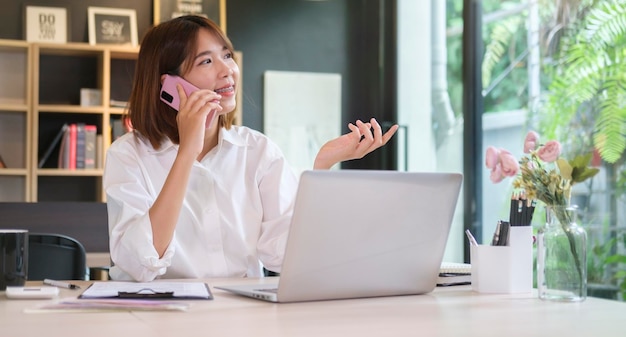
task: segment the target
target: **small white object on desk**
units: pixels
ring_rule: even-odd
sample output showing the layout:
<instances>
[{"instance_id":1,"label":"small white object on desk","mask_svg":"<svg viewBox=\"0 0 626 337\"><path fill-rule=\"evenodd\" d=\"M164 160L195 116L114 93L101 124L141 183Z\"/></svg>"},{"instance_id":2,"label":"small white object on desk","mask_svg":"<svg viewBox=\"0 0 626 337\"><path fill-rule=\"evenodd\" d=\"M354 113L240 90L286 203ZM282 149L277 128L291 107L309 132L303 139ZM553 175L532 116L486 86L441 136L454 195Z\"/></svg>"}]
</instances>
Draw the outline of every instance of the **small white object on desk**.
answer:
<instances>
[{"instance_id":1,"label":"small white object on desk","mask_svg":"<svg viewBox=\"0 0 626 337\"><path fill-rule=\"evenodd\" d=\"M504 294L525 293L531 293L533 284L533 251L532 226L511 226L509 235L508 246L502 246L480 245L470 247L471 261L472 270L471 271L472 278L471 282L473 290L480 293L500 293Z\"/></svg>"},{"instance_id":2,"label":"small white object on desk","mask_svg":"<svg viewBox=\"0 0 626 337\"><path fill-rule=\"evenodd\" d=\"M59 289L55 287L6 287L6 294L7 298L12 299L45 299L57 297L59 293Z\"/></svg>"}]
</instances>

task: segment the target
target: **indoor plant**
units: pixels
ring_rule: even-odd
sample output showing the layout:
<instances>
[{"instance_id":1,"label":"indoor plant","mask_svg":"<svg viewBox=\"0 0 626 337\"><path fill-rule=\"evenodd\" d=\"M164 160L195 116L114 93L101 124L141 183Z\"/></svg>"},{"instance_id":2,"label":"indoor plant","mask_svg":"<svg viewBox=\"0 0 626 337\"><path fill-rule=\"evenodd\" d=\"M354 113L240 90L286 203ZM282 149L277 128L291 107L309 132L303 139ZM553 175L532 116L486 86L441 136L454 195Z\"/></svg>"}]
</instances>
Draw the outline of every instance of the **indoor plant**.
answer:
<instances>
[{"instance_id":1,"label":"indoor plant","mask_svg":"<svg viewBox=\"0 0 626 337\"><path fill-rule=\"evenodd\" d=\"M538 200L546 206L547 214L547 221L538 232L537 268L539 295L541 299L573 300L583 300L586 296L586 234L583 228L577 225L570 203L572 185L593 177L599 169L588 167L593 154L579 155L570 161L560 157L562 145L557 141L552 140L543 144L539 144L539 135L531 130L524 140L524 151L527 155L517 162L510 152L491 146L487 148L485 164L491 171L491 181L498 183L508 176L516 177L512 184L515 189L529 200Z\"/></svg>"}]
</instances>

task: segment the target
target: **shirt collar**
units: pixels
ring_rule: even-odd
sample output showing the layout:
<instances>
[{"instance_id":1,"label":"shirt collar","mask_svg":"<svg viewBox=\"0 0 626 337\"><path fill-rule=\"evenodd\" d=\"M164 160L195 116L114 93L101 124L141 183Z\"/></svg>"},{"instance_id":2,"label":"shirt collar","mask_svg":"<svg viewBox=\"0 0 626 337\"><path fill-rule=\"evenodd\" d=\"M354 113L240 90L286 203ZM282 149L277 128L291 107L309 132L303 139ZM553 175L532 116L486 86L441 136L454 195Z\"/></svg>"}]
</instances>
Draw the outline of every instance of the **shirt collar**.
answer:
<instances>
[{"instance_id":1,"label":"shirt collar","mask_svg":"<svg viewBox=\"0 0 626 337\"><path fill-rule=\"evenodd\" d=\"M219 135L218 145L221 145L225 141L230 143L236 146L247 146L248 144L247 140L241 136L239 132L236 131L237 127L233 126L229 129L221 128Z\"/></svg>"},{"instance_id":2,"label":"shirt collar","mask_svg":"<svg viewBox=\"0 0 626 337\"><path fill-rule=\"evenodd\" d=\"M221 128L218 137L218 143L217 147L221 149L223 142L227 142L233 145L238 146L247 146L248 144L246 140L235 130L237 128L234 126L229 129ZM179 145L174 143L168 138L165 139L158 150L154 149L150 144L145 138L140 136L141 140L149 149L148 151L152 153L163 153L171 149L178 150Z\"/></svg>"},{"instance_id":3,"label":"shirt collar","mask_svg":"<svg viewBox=\"0 0 626 337\"><path fill-rule=\"evenodd\" d=\"M139 135L140 140L144 145L147 148L147 152L152 153L157 153L155 154L164 153L169 150L172 149L178 149L178 145L173 143L169 138L165 138L165 140L161 142L159 149L154 149L150 143L147 138L146 138L141 135Z\"/></svg>"}]
</instances>

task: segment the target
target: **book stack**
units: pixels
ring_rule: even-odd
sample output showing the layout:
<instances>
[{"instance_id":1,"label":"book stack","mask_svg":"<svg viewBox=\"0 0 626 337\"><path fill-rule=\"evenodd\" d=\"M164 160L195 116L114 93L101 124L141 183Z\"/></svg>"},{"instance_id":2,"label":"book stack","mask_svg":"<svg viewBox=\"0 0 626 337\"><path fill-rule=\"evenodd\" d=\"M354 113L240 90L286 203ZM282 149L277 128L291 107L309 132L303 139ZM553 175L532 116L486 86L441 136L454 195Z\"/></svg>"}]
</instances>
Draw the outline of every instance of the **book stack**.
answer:
<instances>
[{"instance_id":1,"label":"book stack","mask_svg":"<svg viewBox=\"0 0 626 337\"><path fill-rule=\"evenodd\" d=\"M57 168L62 169L92 169L96 168L97 139L97 126L83 123L65 123L62 127L48 147L38 164L39 169L43 167L56 147L60 142Z\"/></svg>"}]
</instances>

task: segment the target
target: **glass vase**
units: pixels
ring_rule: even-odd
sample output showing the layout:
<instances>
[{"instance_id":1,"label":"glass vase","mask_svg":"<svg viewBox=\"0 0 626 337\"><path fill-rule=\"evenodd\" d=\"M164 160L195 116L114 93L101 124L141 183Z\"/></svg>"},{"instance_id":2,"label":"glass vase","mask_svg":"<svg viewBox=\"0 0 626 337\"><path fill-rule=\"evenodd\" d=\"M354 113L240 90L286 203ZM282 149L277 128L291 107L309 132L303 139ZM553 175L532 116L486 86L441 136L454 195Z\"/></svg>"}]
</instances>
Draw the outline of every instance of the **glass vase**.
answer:
<instances>
[{"instance_id":1,"label":"glass vase","mask_svg":"<svg viewBox=\"0 0 626 337\"><path fill-rule=\"evenodd\" d=\"M587 236L585 229L577 224L576 208L561 206L546 206L546 224L538 230L537 243L537 283L539 299L545 300L577 302L585 300L587 295Z\"/></svg>"}]
</instances>

